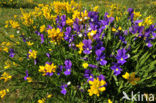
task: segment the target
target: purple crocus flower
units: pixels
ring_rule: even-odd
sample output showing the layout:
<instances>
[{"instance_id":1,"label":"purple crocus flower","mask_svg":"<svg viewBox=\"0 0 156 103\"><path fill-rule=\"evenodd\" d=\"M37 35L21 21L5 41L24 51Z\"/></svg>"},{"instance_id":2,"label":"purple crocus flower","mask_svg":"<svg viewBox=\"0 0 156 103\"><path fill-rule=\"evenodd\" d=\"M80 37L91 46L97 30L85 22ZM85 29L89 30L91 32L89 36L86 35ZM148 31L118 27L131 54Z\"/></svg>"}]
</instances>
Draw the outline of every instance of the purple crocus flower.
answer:
<instances>
[{"instance_id":1,"label":"purple crocus flower","mask_svg":"<svg viewBox=\"0 0 156 103\"><path fill-rule=\"evenodd\" d=\"M74 41L74 36L75 38L76 34L73 35L72 34L69 40L69 44L70 43ZM74 44L74 43L73 42L73 44Z\"/></svg>"},{"instance_id":2,"label":"purple crocus flower","mask_svg":"<svg viewBox=\"0 0 156 103\"><path fill-rule=\"evenodd\" d=\"M119 37L122 42L122 43L127 44L127 41L125 41L125 37L121 36L119 36Z\"/></svg>"},{"instance_id":3,"label":"purple crocus flower","mask_svg":"<svg viewBox=\"0 0 156 103\"><path fill-rule=\"evenodd\" d=\"M98 76L99 81L104 80L105 80L105 79L104 75L100 74L102 75Z\"/></svg>"},{"instance_id":4,"label":"purple crocus flower","mask_svg":"<svg viewBox=\"0 0 156 103\"><path fill-rule=\"evenodd\" d=\"M97 65L89 64L89 67L94 68L98 68Z\"/></svg>"},{"instance_id":5,"label":"purple crocus flower","mask_svg":"<svg viewBox=\"0 0 156 103\"><path fill-rule=\"evenodd\" d=\"M68 47L69 45L69 47L74 49L75 48L75 44L71 42L75 41L74 40L74 36L76 36L76 34L72 35L71 34L71 27L67 27L66 30L65 34L64 39L65 40L70 43L69 44Z\"/></svg>"},{"instance_id":6,"label":"purple crocus flower","mask_svg":"<svg viewBox=\"0 0 156 103\"><path fill-rule=\"evenodd\" d=\"M24 80L27 80L28 74L28 70L25 71L26 75L24 78Z\"/></svg>"},{"instance_id":7,"label":"purple crocus flower","mask_svg":"<svg viewBox=\"0 0 156 103\"><path fill-rule=\"evenodd\" d=\"M99 29L101 24L100 23L99 21L95 22L90 22L89 25L88 32L92 30L98 30ZM97 20L98 20L98 19L97 18Z\"/></svg>"},{"instance_id":8,"label":"purple crocus flower","mask_svg":"<svg viewBox=\"0 0 156 103\"><path fill-rule=\"evenodd\" d=\"M53 26L49 25L47 26L47 30L52 29L52 27Z\"/></svg>"},{"instance_id":9,"label":"purple crocus flower","mask_svg":"<svg viewBox=\"0 0 156 103\"><path fill-rule=\"evenodd\" d=\"M114 17L109 17L108 19L108 13L106 12L104 16L105 23L106 22L107 22L107 26L109 22L110 24L114 21Z\"/></svg>"},{"instance_id":10,"label":"purple crocus flower","mask_svg":"<svg viewBox=\"0 0 156 103\"><path fill-rule=\"evenodd\" d=\"M15 54L13 49L11 48L9 52L11 54L9 55L12 59L13 58Z\"/></svg>"},{"instance_id":11,"label":"purple crocus flower","mask_svg":"<svg viewBox=\"0 0 156 103\"><path fill-rule=\"evenodd\" d=\"M140 33L142 29L142 27L140 27L136 24L132 25L129 29L129 32L133 34L135 34L139 31Z\"/></svg>"},{"instance_id":12,"label":"purple crocus flower","mask_svg":"<svg viewBox=\"0 0 156 103\"><path fill-rule=\"evenodd\" d=\"M90 73L91 75L91 70L87 69L86 68L84 75L85 78L89 77Z\"/></svg>"},{"instance_id":13,"label":"purple crocus flower","mask_svg":"<svg viewBox=\"0 0 156 103\"><path fill-rule=\"evenodd\" d=\"M95 80L94 79L94 77L92 73L91 75L91 70L87 69L86 68L84 75L84 77L88 79L87 82Z\"/></svg>"},{"instance_id":14,"label":"purple crocus flower","mask_svg":"<svg viewBox=\"0 0 156 103\"><path fill-rule=\"evenodd\" d=\"M96 60L101 62L99 63L102 65L106 65L107 63L106 59L105 61L104 58L105 60L105 56L102 52L104 51L99 49L97 50L96 51L96 57L97 55Z\"/></svg>"},{"instance_id":15,"label":"purple crocus flower","mask_svg":"<svg viewBox=\"0 0 156 103\"><path fill-rule=\"evenodd\" d=\"M105 34L104 32L102 35L102 40L104 38Z\"/></svg>"},{"instance_id":16,"label":"purple crocus flower","mask_svg":"<svg viewBox=\"0 0 156 103\"><path fill-rule=\"evenodd\" d=\"M96 77L100 80L98 81L104 80L105 82L105 76L101 74L102 75L100 75ZM106 84L101 87L107 86L107 82Z\"/></svg>"},{"instance_id":17,"label":"purple crocus flower","mask_svg":"<svg viewBox=\"0 0 156 103\"><path fill-rule=\"evenodd\" d=\"M39 36L40 36L41 40L41 45L44 41L44 35L37 31L34 32Z\"/></svg>"},{"instance_id":18,"label":"purple crocus flower","mask_svg":"<svg viewBox=\"0 0 156 103\"><path fill-rule=\"evenodd\" d=\"M86 54L90 54L91 52L92 46L91 45L92 41L90 40L85 40L87 39L83 40L83 45L84 43L83 50L84 48L83 53Z\"/></svg>"},{"instance_id":19,"label":"purple crocus flower","mask_svg":"<svg viewBox=\"0 0 156 103\"><path fill-rule=\"evenodd\" d=\"M46 55L49 59L50 58L50 54L48 53L46 53Z\"/></svg>"},{"instance_id":20,"label":"purple crocus flower","mask_svg":"<svg viewBox=\"0 0 156 103\"><path fill-rule=\"evenodd\" d=\"M115 37L116 36L120 35L120 31L119 31L115 33Z\"/></svg>"},{"instance_id":21,"label":"purple crocus flower","mask_svg":"<svg viewBox=\"0 0 156 103\"><path fill-rule=\"evenodd\" d=\"M93 73L92 75L91 73L89 77L85 77L88 79L87 82L95 80L94 79Z\"/></svg>"},{"instance_id":22,"label":"purple crocus flower","mask_svg":"<svg viewBox=\"0 0 156 103\"><path fill-rule=\"evenodd\" d=\"M137 20L133 22L136 24L138 24L144 21L142 20Z\"/></svg>"},{"instance_id":23,"label":"purple crocus flower","mask_svg":"<svg viewBox=\"0 0 156 103\"><path fill-rule=\"evenodd\" d=\"M89 23L88 30L87 29L88 32L87 33L91 31L91 30L95 30L95 25L93 23Z\"/></svg>"},{"instance_id":24,"label":"purple crocus flower","mask_svg":"<svg viewBox=\"0 0 156 103\"><path fill-rule=\"evenodd\" d=\"M42 34L40 35L41 39L41 45L44 41L44 35Z\"/></svg>"},{"instance_id":25,"label":"purple crocus flower","mask_svg":"<svg viewBox=\"0 0 156 103\"><path fill-rule=\"evenodd\" d=\"M64 71L65 76L66 75L70 75L71 73L71 69L66 69L66 71Z\"/></svg>"},{"instance_id":26,"label":"purple crocus flower","mask_svg":"<svg viewBox=\"0 0 156 103\"><path fill-rule=\"evenodd\" d=\"M25 41L26 43L26 40L24 36L24 35L19 36L22 37L24 43Z\"/></svg>"},{"instance_id":27,"label":"purple crocus flower","mask_svg":"<svg viewBox=\"0 0 156 103\"><path fill-rule=\"evenodd\" d=\"M135 26L136 24L135 28L137 29L138 33L142 33L144 29L144 26L139 26L138 24L144 20L136 20L134 23Z\"/></svg>"},{"instance_id":28,"label":"purple crocus flower","mask_svg":"<svg viewBox=\"0 0 156 103\"><path fill-rule=\"evenodd\" d=\"M47 62L44 64L48 64L51 65L53 63L51 62Z\"/></svg>"},{"instance_id":29,"label":"purple crocus flower","mask_svg":"<svg viewBox=\"0 0 156 103\"><path fill-rule=\"evenodd\" d=\"M35 58L34 60L34 65L36 65L37 64L37 60Z\"/></svg>"},{"instance_id":30,"label":"purple crocus flower","mask_svg":"<svg viewBox=\"0 0 156 103\"><path fill-rule=\"evenodd\" d=\"M51 76L55 73L46 73L47 76Z\"/></svg>"},{"instance_id":31,"label":"purple crocus flower","mask_svg":"<svg viewBox=\"0 0 156 103\"><path fill-rule=\"evenodd\" d=\"M97 35L101 35L102 31L103 33L104 28L102 27L98 29L98 33L100 34Z\"/></svg>"},{"instance_id":32,"label":"purple crocus flower","mask_svg":"<svg viewBox=\"0 0 156 103\"><path fill-rule=\"evenodd\" d=\"M146 31L143 36L144 37L146 41L149 41L150 35L150 31Z\"/></svg>"},{"instance_id":33,"label":"purple crocus flower","mask_svg":"<svg viewBox=\"0 0 156 103\"><path fill-rule=\"evenodd\" d=\"M56 20L57 28L61 29L62 30L61 22L60 17L61 16L57 16Z\"/></svg>"},{"instance_id":34,"label":"purple crocus flower","mask_svg":"<svg viewBox=\"0 0 156 103\"><path fill-rule=\"evenodd\" d=\"M125 30L124 33L124 35L128 35L128 30Z\"/></svg>"},{"instance_id":35,"label":"purple crocus flower","mask_svg":"<svg viewBox=\"0 0 156 103\"><path fill-rule=\"evenodd\" d=\"M61 25L64 27L66 24L66 15L62 15L61 18Z\"/></svg>"},{"instance_id":36,"label":"purple crocus flower","mask_svg":"<svg viewBox=\"0 0 156 103\"><path fill-rule=\"evenodd\" d=\"M147 30L151 32L152 34L155 30L156 31L155 25L150 25L150 26Z\"/></svg>"},{"instance_id":37,"label":"purple crocus flower","mask_svg":"<svg viewBox=\"0 0 156 103\"><path fill-rule=\"evenodd\" d=\"M150 39L154 40L156 37L156 33L152 33L152 38Z\"/></svg>"},{"instance_id":38,"label":"purple crocus flower","mask_svg":"<svg viewBox=\"0 0 156 103\"><path fill-rule=\"evenodd\" d=\"M68 46L71 48L75 49L76 51L76 47L74 43L70 43Z\"/></svg>"},{"instance_id":39,"label":"purple crocus flower","mask_svg":"<svg viewBox=\"0 0 156 103\"><path fill-rule=\"evenodd\" d=\"M56 24L59 24L60 20L60 16L58 15L56 19Z\"/></svg>"},{"instance_id":40,"label":"purple crocus flower","mask_svg":"<svg viewBox=\"0 0 156 103\"><path fill-rule=\"evenodd\" d=\"M136 40L138 38L143 38L144 35L141 33L139 33L139 35L133 39Z\"/></svg>"},{"instance_id":41,"label":"purple crocus flower","mask_svg":"<svg viewBox=\"0 0 156 103\"><path fill-rule=\"evenodd\" d=\"M77 32L77 33L81 33L79 32L83 29L84 25L80 25L79 23L79 19L77 18L76 18L73 24L73 30Z\"/></svg>"},{"instance_id":42,"label":"purple crocus flower","mask_svg":"<svg viewBox=\"0 0 156 103\"><path fill-rule=\"evenodd\" d=\"M116 58L119 64L123 65L126 61L126 60L128 57L128 55L126 55L126 51L123 47L123 49L119 49L117 52L117 54Z\"/></svg>"},{"instance_id":43,"label":"purple crocus flower","mask_svg":"<svg viewBox=\"0 0 156 103\"><path fill-rule=\"evenodd\" d=\"M129 45L127 49L127 51L130 51L131 50L131 46Z\"/></svg>"},{"instance_id":44,"label":"purple crocus flower","mask_svg":"<svg viewBox=\"0 0 156 103\"><path fill-rule=\"evenodd\" d=\"M108 13L106 12L104 16L104 19L100 21L103 26L102 26L104 30L107 24L108 26L109 22L111 24L114 20L114 18L112 17L108 18Z\"/></svg>"},{"instance_id":45,"label":"purple crocus flower","mask_svg":"<svg viewBox=\"0 0 156 103\"><path fill-rule=\"evenodd\" d=\"M146 43L146 46L150 48L151 47L153 46L150 41Z\"/></svg>"},{"instance_id":46,"label":"purple crocus flower","mask_svg":"<svg viewBox=\"0 0 156 103\"><path fill-rule=\"evenodd\" d=\"M69 36L71 32L71 27L66 27L66 30L64 39L67 40L69 39Z\"/></svg>"},{"instance_id":47,"label":"purple crocus flower","mask_svg":"<svg viewBox=\"0 0 156 103\"><path fill-rule=\"evenodd\" d=\"M65 60L64 65L65 63L65 68L67 69L71 69L72 63L70 60Z\"/></svg>"},{"instance_id":48,"label":"purple crocus flower","mask_svg":"<svg viewBox=\"0 0 156 103\"><path fill-rule=\"evenodd\" d=\"M74 23L73 24L73 30L79 32L80 32L80 26L78 20L79 22L78 18L76 18Z\"/></svg>"},{"instance_id":49,"label":"purple crocus flower","mask_svg":"<svg viewBox=\"0 0 156 103\"><path fill-rule=\"evenodd\" d=\"M61 29L61 31L66 24L66 15L62 15L60 19L60 16L57 16L56 21L57 27Z\"/></svg>"},{"instance_id":50,"label":"purple crocus flower","mask_svg":"<svg viewBox=\"0 0 156 103\"><path fill-rule=\"evenodd\" d=\"M128 8L128 11L130 18L127 18L131 20L132 23L133 21L134 14L133 11L135 11L131 8Z\"/></svg>"},{"instance_id":51,"label":"purple crocus flower","mask_svg":"<svg viewBox=\"0 0 156 103\"><path fill-rule=\"evenodd\" d=\"M99 13L98 12L90 11L88 13L88 17L90 17L90 22L95 22L93 23L98 22L99 14L98 16Z\"/></svg>"},{"instance_id":52,"label":"purple crocus flower","mask_svg":"<svg viewBox=\"0 0 156 103\"><path fill-rule=\"evenodd\" d=\"M120 64L113 64L115 65L111 66L111 68L114 72L114 76L115 74L116 76L120 74L122 70L119 65Z\"/></svg>"},{"instance_id":53,"label":"purple crocus flower","mask_svg":"<svg viewBox=\"0 0 156 103\"><path fill-rule=\"evenodd\" d=\"M127 10L130 16L132 14L134 10L132 9L134 8L128 8L128 10Z\"/></svg>"},{"instance_id":54,"label":"purple crocus flower","mask_svg":"<svg viewBox=\"0 0 156 103\"><path fill-rule=\"evenodd\" d=\"M66 87L67 89L67 84L63 84L61 87L62 90L61 91L62 94L66 95L67 92Z\"/></svg>"},{"instance_id":55,"label":"purple crocus flower","mask_svg":"<svg viewBox=\"0 0 156 103\"><path fill-rule=\"evenodd\" d=\"M47 72L49 73L46 73L46 75L51 76L53 75L53 71L52 73Z\"/></svg>"},{"instance_id":56,"label":"purple crocus flower","mask_svg":"<svg viewBox=\"0 0 156 103\"><path fill-rule=\"evenodd\" d=\"M109 20L110 24L114 21L114 17L110 17Z\"/></svg>"},{"instance_id":57,"label":"purple crocus flower","mask_svg":"<svg viewBox=\"0 0 156 103\"><path fill-rule=\"evenodd\" d=\"M81 57L80 59L85 60L83 61L88 61L88 57Z\"/></svg>"},{"instance_id":58,"label":"purple crocus flower","mask_svg":"<svg viewBox=\"0 0 156 103\"><path fill-rule=\"evenodd\" d=\"M36 31L35 32L39 37L41 35L40 32Z\"/></svg>"},{"instance_id":59,"label":"purple crocus flower","mask_svg":"<svg viewBox=\"0 0 156 103\"><path fill-rule=\"evenodd\" d=\"M74 40L74 36L76 35L72 35L70 34L71 32L71 27L67 27L66 30L65 34L64 39L70 43Z\"/></svg>"},{"instance_id":60,"label":"purple crocus flower","mask_svg":"<svg viewBox=\"0 0 156 103\"><path fill-rule=\"evenodd\" d=\"M61 65L59 65L57 71L57 75L60 75L63 70L63 66Z\"/></svg>"},{"instance_id":61,"label":"purple crocus flower","mask_svg":"<svg viewBox=\"0 0 156 103\"><path fill-rule=\"evenodd\" d=\"M81 86L79 85L77 86L80 91L83 92L84 92L84 88Z\"/></svg>"},{"instance_id":62,"label":"purple crocus flower","mask_svg":"<svg viewBox=\"0 0 156 103\"><path fill-rule=\"evenodd\" d=\"M101 40L97 39L96 41L97 45L95 46L95 50L101 49L100 50L104 51L105 49L103 46L103 42Z\"/></svg>"},{"instance_id":63,"label":"purple crocus flower","mask_svg":"<svg viewBox=\"0 0 156 103\"><path fill-rule=\"evenodd\" d=\"M66 75L70 75L71 74L71 70L72 62L69 60L65 60L65 63L64 61L66 71L64 71L65 76Z\"/></svg>"}]
</instances>

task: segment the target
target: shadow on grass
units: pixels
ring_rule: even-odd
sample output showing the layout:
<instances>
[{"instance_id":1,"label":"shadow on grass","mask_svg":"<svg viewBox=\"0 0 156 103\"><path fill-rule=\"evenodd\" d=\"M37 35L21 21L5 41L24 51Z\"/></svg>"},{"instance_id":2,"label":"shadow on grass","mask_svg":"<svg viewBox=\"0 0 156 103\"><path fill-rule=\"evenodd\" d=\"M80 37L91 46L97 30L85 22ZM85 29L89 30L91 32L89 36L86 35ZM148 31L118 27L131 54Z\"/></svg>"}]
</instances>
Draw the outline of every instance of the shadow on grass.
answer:
<instances>
[{"instance_id":1,"label":"shadow on grass","mask_svg":"<svg viewBox=\"0 0 156 103\"><path fill-rule=\"evenodd\" d=\"M36 5L37 7L37 3L26 3L22 4L21 2L20 4L16 3L18 4L9 5L5 4L1 4L0 7L5 8L12 8L16 9L23 8L28 8L33 9Z\"/></svg>"}]
</instances>

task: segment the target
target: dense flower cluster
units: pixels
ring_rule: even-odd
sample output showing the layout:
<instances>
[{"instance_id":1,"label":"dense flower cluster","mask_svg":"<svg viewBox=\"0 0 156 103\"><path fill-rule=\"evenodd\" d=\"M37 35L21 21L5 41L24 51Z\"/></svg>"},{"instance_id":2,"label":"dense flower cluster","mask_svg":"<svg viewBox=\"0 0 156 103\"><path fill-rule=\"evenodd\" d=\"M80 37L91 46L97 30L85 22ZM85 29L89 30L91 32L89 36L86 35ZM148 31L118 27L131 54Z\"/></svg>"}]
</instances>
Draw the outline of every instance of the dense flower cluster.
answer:
<instances>
[{"instance_id":1,"label":"dense flower cluster","mask_svg":"<svg viewBox=\"0 0 156 103\"><path fill-rule=\"evenodd\" d=\"M9 89L3 89L5 90L1 90L0 93L1 98L5 98L4 97L9 91Z\"/></svg>"},{"instance_id":2,"label":"dense flower cluster","mask_svg":"<svg viewBox=\"0 0 156 103\"><path fill-rule=\"evenodd\" d=\"M40 67L39 72L43 72L43 75L47 75L52 76L55 71L56 73L56 65L55 67L54 63L50 63L48 62L44 65L46 66L40 66L39 69Z\"/></svg>"},{"instance_id":3,"label":"dense flower cluster","mask_svg":"<svg viewBox=\"0 0 156 103\"><path fill-rule=\"evenodd\" d=\"M91 85L89 90L88 88L89 95L92 96L93 94L97 94L95 95L99 96L99 92L102 92L106 90L107 89L103 86L107 84L106 83L104 80L104 76L102 75L100 75L99 78L92 80L94 81L89 81L90 86Z\"/></svg>"},{"instance_id":4,"label":"dense flower cluster","mask_svg":"<svg viewBox=\"0 0 156 103\"><path fill-rule=\"evenodd\" d=\"M126 16L116 16L110 15L106 12L102 17L97 10L98 7L95 7L90 10L82 9L80 5L72 0L71 2L53 2L52 4L48 5L39 4L33 11L27 13L22 11L22 15L19 19L19 22L10 20L6 23L5 27L8 28L10 27L16 30L16 35L19 39L18 42L12 41L17 44L14 46L6 42L1 43L0 50L11 60L16 64L12 67L7 63L4 68L13 68L23 76L25 81L29 82L28 85L35 86L32 90L37 88L44 91L42 97L51 92L55 94L59 92L64 95L68 95L74 91L75 95L84 95L84 99L92 100L95 94L102 102L103 97L107 98L109 103L113 102L108 98L112 98L109 94L110 93L114 92L119 94L121 90L128 90L134 86L143 83L139 77L135 79L135 74L138 76L142 76L141 72L145 72L144 69L150 67L152 71L154 67L147 66L145 62L148 58L149 59L148 63L152 62L152 66L156 64L152 61L154 57L153 56L155 51L153 49L156 45L156 27L153 23L151 17L148 17L143 20L137 19L141 16L140 12L137 12L130 8L122 14ZM13 77L4 72L0 79L4 79L5 82ZM38 99L38 103L43 103L51 97L51 95L47 97ZM12 40L15 36L11 36L8 40ZM116 95L112 100L119 99ZM41 93L39 89L37 93ZM127 83L126 86L122 84ZM124 19L123 23L120 22ZM143 60L146 56L147 59Z\"/></svg>"},{"instance_id":5,"label":"dense flower cluster","mask_svg":"<svg viewBox=\"0 0 156 103\"><path fill-rule=\"evenodd\" d=\"M10 78L11 80L12 76L5 72L1 75L0 80L3 79L4 79L4 82L7 82Z\"/></svg>"}]
</instances>

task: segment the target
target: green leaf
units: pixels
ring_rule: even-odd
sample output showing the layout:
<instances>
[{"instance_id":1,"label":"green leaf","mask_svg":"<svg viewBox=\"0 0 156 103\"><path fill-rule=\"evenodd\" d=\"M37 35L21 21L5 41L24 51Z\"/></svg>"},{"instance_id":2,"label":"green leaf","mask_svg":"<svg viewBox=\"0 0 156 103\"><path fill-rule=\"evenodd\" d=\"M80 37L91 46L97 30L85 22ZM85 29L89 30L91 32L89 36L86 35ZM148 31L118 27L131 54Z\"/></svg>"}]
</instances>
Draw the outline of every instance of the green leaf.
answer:
<instances>
[{"instance_id":1,"label":"green leaf","mask_svg":"<svg viewBox=\"0 0 156 103\"><path fill-rule=\"evenodd\" d=\"M141 69L141 68L143 65L147 60L150 56L151 55L148 51L142 56L141 57L138 62L136 66L136 70Z\"/></svg>"}]
</instances>

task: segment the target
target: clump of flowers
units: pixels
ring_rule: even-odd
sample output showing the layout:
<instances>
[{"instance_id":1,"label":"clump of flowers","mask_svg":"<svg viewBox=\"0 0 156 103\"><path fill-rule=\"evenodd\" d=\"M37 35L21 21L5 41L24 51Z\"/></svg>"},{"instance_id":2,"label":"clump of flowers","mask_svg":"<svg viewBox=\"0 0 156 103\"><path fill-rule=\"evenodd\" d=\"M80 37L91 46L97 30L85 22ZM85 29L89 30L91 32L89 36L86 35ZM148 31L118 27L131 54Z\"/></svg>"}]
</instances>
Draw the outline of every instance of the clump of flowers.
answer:
<instances>
[{"instance_id":1,"label":"clump of flowers","mask_svg":"<svg viewBox=\"0 0 156 103\"><path fill-rule=\"evenodd\" d=\"M55 28L47 30L48 34L48 36L51 40L54 44L55 43L60 42L63 38L63 32L60 32L62 31L58 28L56 29Z\"/></svg>"},{"instance_id":2,"label":"clump of flowers","mask_svg":"<svg viewBox=\"0 0 156 103\"><path fill-rule=\"evenodd\" d=\"M44 73L42 74L43 76L47 75L52 76L54 72L55 74L56 70L56 65L53 64L55 63L52 63L46 62L45 66L39 66L39 72L40 72Z\"/></svg>"},{"instance_id":3,"label":"clump of flowers","mask_svg":"<svg viewBox=\"0 0 156 103\"><path fill-rule=\"evenodd\" d=\"M67 89L67 84L65 84L61 86L61 90L62 88L61 93L65 95L66 95L67 92L66 87Z\"/></svg>"},{"instance_id":4,"label":"clump of flowers","mask_svg":"<svg viewBox=\"0 0 156 103\"><path fill-rule=\"evenodd\" d=\"M102 79L101 80L98 78L94 78L94 80L93 81L89 81L90 86L91 85L89 90L88 88L89 96L92 96L94 94L98 96L99 96L100 92L104 92L106 90L105 85L106 85L106 81Z\"/></svg>"},{"instance_id":5,"label":"clump of flowers","mask_svg":"<svg viewBox=\"0 0 156 103\"><path fill-rule=\"evenodd\" d=\"M6 82L12 78L13 77L6 72L5 72L1 75L0 80L2 80L3 78L4 82Z\"/></svg>"},{"instance_id":6,"label":"clump of flowers","mask_svg":"<svg viewBox=\"0 0 156 103\"><path fill-rule=\"evenodd\" d=\"M32 82L32 78L28 76L28 70L26 70L25 74L26 72L26 77L25 75L24 80L27 80L28 82Z\"/></svg>"},{"instance_id":7,"label":"clump of flowers","mask_svg":"<svg viewBox=\"0 0 156 103\"><path fill-rule=\"evenodd\" d=\"M133 85L136 85L136 81L137 82L141 79L139 78L135 78L135 72L133 72L130 74L126 72L124 75L122 75L123 78L129 80L127 81Z\"/></svg>"},{"instance_id":8,"label":"clump of flowers","mask_svg":"<svg viewBox=\"0 0 156 103\"><path fill-rule=\"evenodd\" d=\"M29 50L28 54L28 58L29 58L32 59L30 58L36 59L37 57L37 51L33 50Z\"/></svg>"},{"instance_id":9,"label":"clump of flowers","mask_svg":"<svg viewBox=\"0 0 156 103\"><path fill-rule=\"evenodd\" d=\"M5 95L9 92L9 89L3 89L5 90L1 90L0 93L1 99L3 99Z\"/></svg>"},{"instance_id":10,"label":"clump of flowers","mask_svg":"<svg viewBox=\"0 0 156 103\"><path fill-rule=\"evenodd\" d=\"M47 99L51 98L52 96L52 94L48 94L47 96L38 100L37 103L45 103Z\"/></svg>"},{"instance_id":11,"label":"clump of flowers","mask_svg":"<svg viewBox=\"0 0 156 103\"><path fill-rule=\"evenodd\" d=\"M82 8L81 5L73 1L69 2L62 2L56 1L48 5L40 4L31 11L29 12L25 12L21 9L22 15L14 20L6 22L6 29L13 29L15 32L14 36L10 35L6 42L1 42L0 47L0 51L5 58L10 59L5 61L3 66L4 70L8 72L3 72L0 79L4 79L4 85L6 81L11 82L14 84L22 85L26 91L30 91L32 97L29 99L35 98L35 102L41 103L48 102L52 102L55 100L63 100L63 102L79 102L88 102L86 103L108 101L109 103L116 102L122 102L120 96L123 90L128 93L133 89L137 90L145 87L153 87L154 82L152 82L154 77L154 71L156 63L155 61L156 57L155 53L156 41L156 26L152 21L151 17L143 18L141 13L130 8L126 11L119 13L105 13L104 15L98 12L98 7L87 9ZM111 7L112 11L119 9L115 4ZM53 93L53 98L47 95ZM19 89L17 85L13 90ZM143 78L136 78L135 75L136 75ZM13 80L7 81L14 76Z\"/></svg>"}]
</instances>

